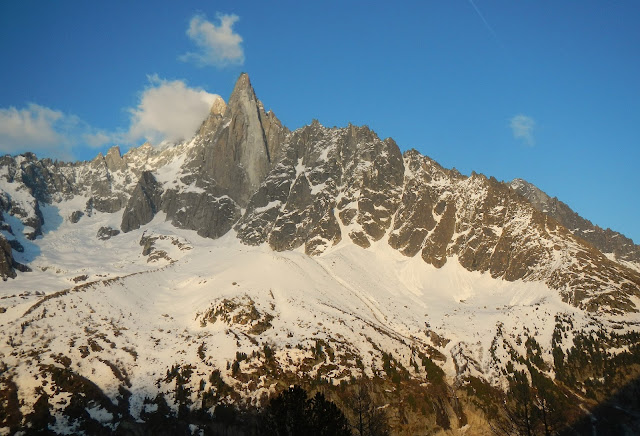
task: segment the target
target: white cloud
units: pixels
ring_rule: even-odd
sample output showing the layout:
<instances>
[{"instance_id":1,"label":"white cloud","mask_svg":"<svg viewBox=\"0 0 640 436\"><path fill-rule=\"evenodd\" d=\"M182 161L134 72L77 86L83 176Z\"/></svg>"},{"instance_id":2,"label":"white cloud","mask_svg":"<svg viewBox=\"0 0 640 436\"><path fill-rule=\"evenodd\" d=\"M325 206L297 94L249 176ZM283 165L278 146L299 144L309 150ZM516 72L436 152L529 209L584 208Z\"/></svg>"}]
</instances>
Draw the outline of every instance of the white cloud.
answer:
<instances>
[{"instance_id":1,"label":"white cloud","mask_svg":"<svg viewBox=\"0 0 640 436\"><path fill-rule=\"evenodd\" d=\"M200 15L194 16L190 22L187 34L195 43L199 47L199 51L195 52L188 52L179 58L184 61L192 61L201 66L208 65L223 67L229 65L242 65L244 62L244 52L241 45L243 38L238 34L233 31L232 27L238 21L239 17L233 14L229 15L219 13L215 15L221 24L217 25L206 20L204 16Z\"/></svg>"},{"instance_id":2,"label":"white cloud","mask_svg":"<svg viewBox=\"0 0 640 436\"><path fill-rule=\"evenodd\" d=\"M82 123L77 117L39 105L31 103L26 108L18 109L14 107L0 108L0 153L16 154L21 152L30 151L55 157L66 157L70 155L70 151L73 144L73 131L82 127Z\"/></svg>"},{"instance_id":3,"label":"white cloud","mask_svg":"<svg viewBox=\"0 0 640 436\"><path fill-rule=\"evenodd\" d=\"M535 140L533 134L534 129L535 125L535 120L531 117L524 115L520 114L511 118L510 122L510 126L514 137L516 139L522 140L526 145L531 146L535 146Z\"/></svg>"},{"instance_id":4,"label":"white cloud","mask_svg":"<svg viewBox=\"0 0 640 436\"><path fill-rule=\"evenodd\" d=\"M53 110L36 104L29 104L26 108L18 110L14 106L7 109L0 109L0 149L5 150L25 146L48 146L53 145L60 141L60 136L54 128L54 124L64 117L62 112Z\"/></svg>"},{"instance_id":5,"label":"white cloud","mask_svg":"<svg viewBox=\"0 0 640 436\"><path fill-rule=\"evenodd\" d=\"M130 109L131 117L131 125L129 131L124 136L123 141L132 143L141 139L145 139L155 144L165 141L178 141L184 139L190 139L207 116L214 102L220 96L195 88L189 88L182 80L168 81L160 79L156 76L150 76L149 80L151 85L141 93L139 104L135 109ZM96 136L95 140L99 142L100 138Z\"/></svg>"}]
</instances>

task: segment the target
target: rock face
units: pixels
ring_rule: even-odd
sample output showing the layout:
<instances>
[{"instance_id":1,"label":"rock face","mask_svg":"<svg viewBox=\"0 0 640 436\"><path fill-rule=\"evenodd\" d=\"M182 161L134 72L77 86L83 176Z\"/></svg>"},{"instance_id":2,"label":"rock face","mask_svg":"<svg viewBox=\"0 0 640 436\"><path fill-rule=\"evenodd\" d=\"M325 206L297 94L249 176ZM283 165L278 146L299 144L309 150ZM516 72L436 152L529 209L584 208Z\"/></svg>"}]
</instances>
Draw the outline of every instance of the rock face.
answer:
<instances>
[{"instance_id":1,"label":"rock face","mask_svg":"<svg viewBox=\"0 0 640 436\"><path fill-rule=\"evenodd\" d=\"M218 192L228 195L242 207L246 206L250 198L265 178L279 152L285 131L275 116L267 116L251 85L247 74L242 74L236 84L224 114L214 134L206 138L202 156L204 163L201 169L204 177L215 181Z\"/></svg>"},{"instance_id":2,"label":"rock face","mask_svg":"<svg viewBox=\"0 0 640 436\"><path fill-rule=\"evenodd\" d=\"M145 170L142 174L135 189L132 194L125 208L122 220L121 229L125 233L138 228L143 225L149 223L160 209L162 189L151 172Z\"/></svg>"},{"instance_id":3,"label":"rock face","mask_svg":"<svg viewBox=\"0 0 640 436\"><path fill-rule=\"evenodd\" d=\"M202 192L177 192L169 189L163 197L162 203L163 211L167 212L167 217L176 227L196 230L198 234L204 237L217 238L227 233L241 216L241 210L237 203L227 196L217 196Z\"/></svg>"},{"instance_id":4,"label":"rock face","mask_svg":"<svg viewBox=\"0 0 640 436\"><path fill-rule=\"evenodd\" d=\"M515 179L508 184L511 188L524 197L538 210L553 218L577 236L592 244L603 253L611 253L619 260L640 264L640 245L634 244L632 240L617 232L607 229L603 229L580 216L567 205L556 198L552 198L535 186L521 179Z\"/></svg>"},{"instance_id":5,"label":"rock face","mask_svg":"<svg viewBox=\"0 0 640 436\"><path fill-rule=\"evenodd\" d=\"M404 170L402 157L398 148L392 140L382 141L369 128L352 126L342 129L327 129L316 122L292 134L283 151L283 157L250 201L245 214L236 227L240 239L245 243L255 245L267 242L275 251L294 249L304 244L307 254L317 254L342 240L342 226L348 233L344 235L360 246L367 247L381 238L389 227L401 194Z\"/></svg>"},{"instance_id":6,"label":"rock face","mask_svg":"<svg viewBox=\"0 0 640 436\"><path fill-rule=\"evenodd\" d=\"M120 234L120 230L114 229L110 227L106 226L102 226L98 231L96 235L97 238L101 240L107 240L114 236L116 236Z\"/></svg>"}]
</instances>

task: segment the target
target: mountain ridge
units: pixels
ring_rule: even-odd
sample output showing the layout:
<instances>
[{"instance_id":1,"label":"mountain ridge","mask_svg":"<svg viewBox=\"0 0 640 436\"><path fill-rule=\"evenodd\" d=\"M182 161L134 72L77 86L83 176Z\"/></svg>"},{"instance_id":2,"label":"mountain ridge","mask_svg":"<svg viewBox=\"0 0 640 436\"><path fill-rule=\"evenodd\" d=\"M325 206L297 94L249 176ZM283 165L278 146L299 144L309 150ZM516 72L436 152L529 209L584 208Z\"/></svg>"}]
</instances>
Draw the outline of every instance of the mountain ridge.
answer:
<instances>
[{"instance_id":1,"label":"mountain ridge","mask_svg":"<svg viewBox=\"0 0 640 436\"><path fill-rule=\"evenodd\" d=\"M227 106L215 101L211 112L191 141L157 151L147 144L124 155L115 147L86 164L59 164L29 156L21 177L34 198L28 199L23 224L34 231L27 238L36 238L42 225L38 204L79 194L72 180L90 186L86 208L75 216L97 210L105 213L125 209L120 229L126 232L146 224L161 210L176 227L195 230L202 236L217 238L235 228L242 242L253 245L267 242L275 251L294 249L304 244L307 254L317 254L346 237L365 248L384 236L393 225L389 243L407 256L421 255L425 262L441 267L453 253L467 269L489 271L494 278L542 280L562 292L566 300L593 310L636 311L633 296L640 296L640 273L626 270L630 257L623 266L581 243L586 232L579 233L580 239L564 242L575 233L563 230L562 219L569 213L536 214L543 206L536 198L550 199L541 191L523 191L523 183L504 184L482 175L460 176L411 151L402 156L393 139L380 140L367 126L328 129L316 122L290 133L271 112L267 116L245 72L239 76ZM14 261L5 254L4 277L14 275ZM23 209L5 205L4 210L18 216ZM524 204L511 194L509 187L525 198ZM521 218L525 227L509 226ZM585 270L596 273L578 279ZM512 227L516 234L503 233ZM12 240L10 230L5 239Z\"/></svg>"}]
</instances>

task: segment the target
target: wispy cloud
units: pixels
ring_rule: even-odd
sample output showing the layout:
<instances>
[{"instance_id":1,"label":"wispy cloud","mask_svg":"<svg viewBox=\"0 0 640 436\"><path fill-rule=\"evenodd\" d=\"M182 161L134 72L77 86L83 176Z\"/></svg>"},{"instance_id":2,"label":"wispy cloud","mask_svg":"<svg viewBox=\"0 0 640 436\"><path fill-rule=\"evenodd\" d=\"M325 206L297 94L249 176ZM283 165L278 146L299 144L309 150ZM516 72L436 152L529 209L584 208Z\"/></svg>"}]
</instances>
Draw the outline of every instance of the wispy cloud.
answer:
<instances>
[{"instance_id":1,"label":"wispy cloud","mask_svg":"<svg viewBox=\"0 0 640 436\"><path fill-rule=\"evenodd\" d=\"M484 16L473 0L468 0L470 4L484 24L487 29L492 35L501 46L502 44L496 33L493 28L485 18Z\"/></svg>"},{"instance_id":2,"label":"wispy cloud","mask_svg":"<svg viewBox=\"0 0 640 436\"><path fill-rule=\"evenodd\" d=\"M198 88L191 88L183 81L179 80L169 81L161 79L156 75L149 77L150 85L141 93L137 107L129 110L131 117L129 131L123 135L123 142L134 143L142 139L158 144L163 141L175 141L191 138L202 122L207 116L215 100L221 97Z\"/></svg>"},{"instance_id":3,"label":"wispy cloud","mask_svg":"<svg viewBox=\"0 0 640 436\"><path fill-rule=\"evenodd\" d=\"M242 44L243 38L233 30L233 26L239 19L238 15L230 14L231 15L217 13L216 17L219 21L218 25L206 20L205 16L199 15L194 16L190 21L189 27L186 34L195 42L199 49L197 52L189 52L179 57L181 60L194 62L198 65L203 66L209 65L219 67L224 67L230 65L242 65L245 59Z\"/></svg>"},{"instance_id":4,"label":"wispy cloud","mask_svg":"<svg viewBox=\"0 0 640 436\"><path fill-rule=\"evenodd\" d=\"M536 123L534 119L528 116L521 114L515 116L510 119L510 125L514 138L523 141L524 144L528 146L535 146L534 129Z\"/></svg>"}]
</instances>

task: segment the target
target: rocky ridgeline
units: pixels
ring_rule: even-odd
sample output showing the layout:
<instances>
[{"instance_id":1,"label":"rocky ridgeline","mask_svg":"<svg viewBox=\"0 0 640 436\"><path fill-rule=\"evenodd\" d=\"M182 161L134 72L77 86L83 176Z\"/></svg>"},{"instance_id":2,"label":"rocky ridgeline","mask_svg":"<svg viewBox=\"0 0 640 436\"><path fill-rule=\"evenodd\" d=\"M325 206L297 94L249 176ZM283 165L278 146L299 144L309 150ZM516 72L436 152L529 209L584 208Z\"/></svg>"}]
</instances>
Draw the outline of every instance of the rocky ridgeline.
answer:
<instances>
[{"instance_id":1,"label":"rocky ridgeline","mask_svg":"<svg viewBox=\"0 0 640 436\"><path fill-rule=\"evenodd\" d=\"M389 234L388 243L408 257L420 255L425 262L441 268L453 255L467 270L489 272L494 279L543 281L560 292L567 302L589 310L636 311L632 296L640 296L640 274L606 257L603 253L614 253L617 259L638 265L640 251L631 241L611 231L603 231L531 185L517 180L508 185L475 173L468 177L442 167L412 149L403 155L392 139L382 140L367 127L326 128L317 121L292 133L258 100L246 74L242 74L227 105L219 98L191 141L159 149L146 144L121 156L117 146L90 162L68 163L38 159L32 154L2 158L0 208L23 225L26 236L33 239L42 233L43 218L38 205L66 200L80 194L88 199L85 209L70 217L75 220L94 211L111 213L124 209L121 226L123 233L145 226L160 211L177 227L195 230L203 237L218 238L234 228L242 242L251 245L266 243L275 251L303 248L310 255L318 254L346 238L365 249ZM14 228L4 219L4 235L0 243L0 273L4 278L15 276L16 265L6 244L12 244Z\"/></svg>"},{"instance_id":2,"label":"rocky ridgeline","mask_svg":"<svg viewBox=\"0 0 640 436\"><path fill-rule=\"evenodd\" d=\"M640 264L640 246L633 243L633 241L621 234L610 229L603 229L580 216L567 205L556 197L552 198L535 186L521 179L515 179L509 183L510 187L523 196L538 210L552 217L569 230L575 235L590 243L603 253L613 254L617 260Z\"/></svg>"}]
</instances>

